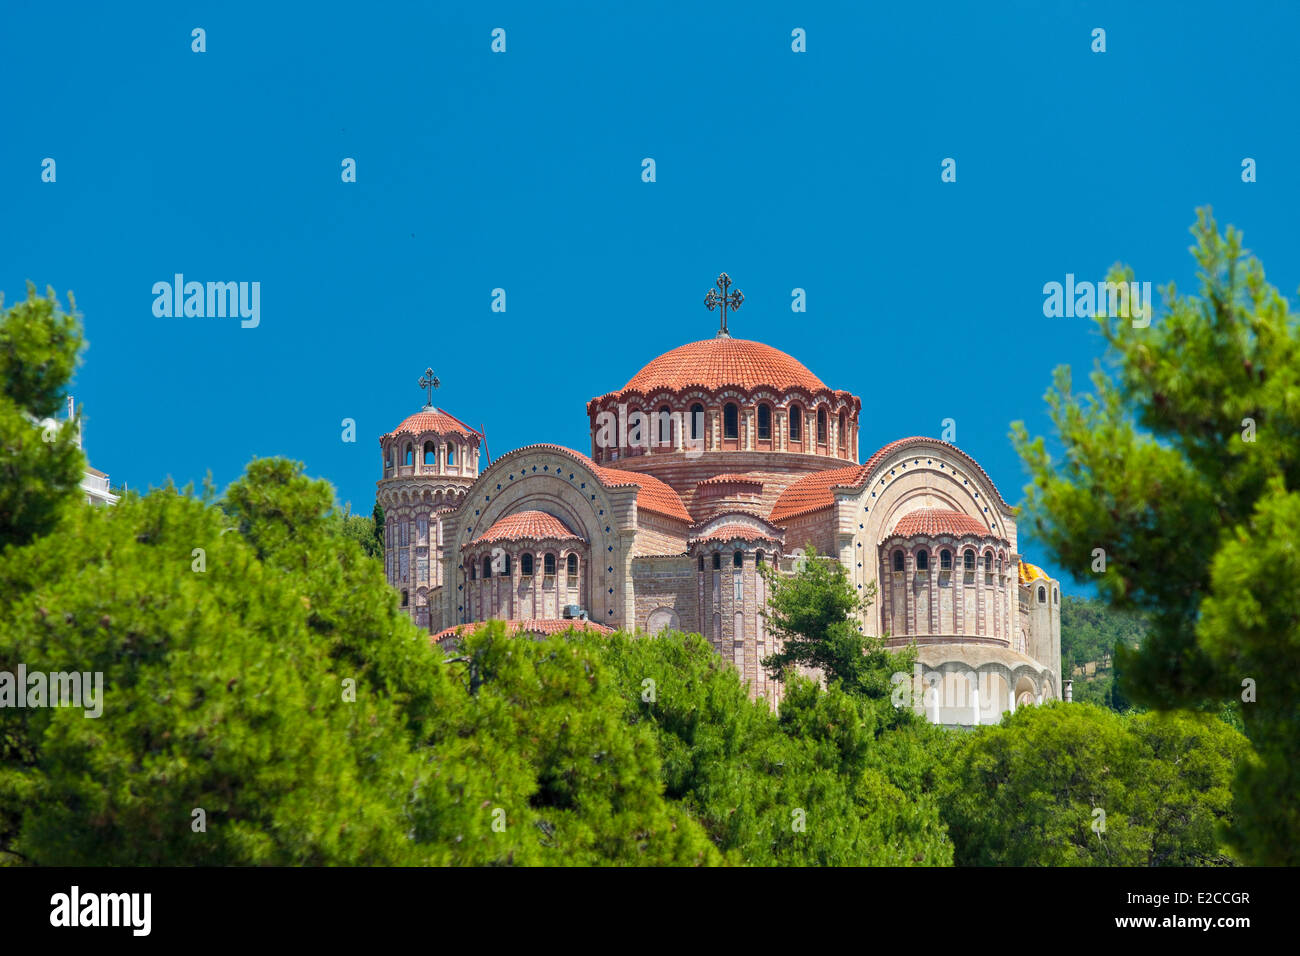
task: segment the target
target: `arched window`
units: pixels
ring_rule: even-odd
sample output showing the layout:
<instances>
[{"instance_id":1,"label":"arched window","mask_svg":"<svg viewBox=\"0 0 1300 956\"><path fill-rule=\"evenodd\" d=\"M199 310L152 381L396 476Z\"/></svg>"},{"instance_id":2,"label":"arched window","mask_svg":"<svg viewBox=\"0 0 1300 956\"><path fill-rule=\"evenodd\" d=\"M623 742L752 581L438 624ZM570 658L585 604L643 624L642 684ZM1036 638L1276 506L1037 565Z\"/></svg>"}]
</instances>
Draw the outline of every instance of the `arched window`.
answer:
<instances>
[{"instance_id":1,"label":"arched window","mask_svg":"<svg viewBox=\"0 0 1300 956\"><path fill-rule=\"evenodd\" d=\"M846 412L842 410L839 414L838 423L838 443L841 448L847 447L847 416Z\"/></svg>"},{"instance_id":2,"label":"arched window","mask_svg":"<svg viewBox=\"0 0 1300 956\"><path fill-rule=\"evenodd\" d=\"M489 556L485 556L483 560L483 578L487 579L492 576L491 559Z\"/></svg>"},{"instance_id":3,"label":"arched window","mask_svg":"<svg viewBox=\"0 0 1300 956\"><path fill-rule=\"evenodd\" d=\"M549 576L553 576L556 572L556 559L554 554L548 553L543 556L544 571L544 575Z\"/></svg>"},{"instance_id":4,"label":"arched window","mask_svg":"<svg viewBox=\"0 0 1300 956\"><path fill-rule=\"evenodd\" d=\"M670 446L672 442L671 433L671 409L669 405L665 405L660 408L658 415L658 427L659 443L664 446Z\"/></svg>"},{"instance_id":5,"label":"arched window","mask_svg":"<svg viewBox=\"0 0 1300 956\"><path fill-rule=\"evenodd\" d=\"M963 558L964 566L964 570L969 571L975 571L975 552L971 549L967 549L964 553Z\"/></svg>"},{"instance_id":6,"label":"arched window","mask_svg":"<svg viewBox=\"0 0 1300 956\"><path fill-rule=\"evenodd\" d=\"M694 441L702 439L704 427L704 408L702 404L697 403L692 405L690 410L691 426L691 437Z\"/></svg>"},{"instance_id":7,"label":"arched window","mask_svg":"<svg viewBox=\"0 0 1300 956\"><path fill-rule=\"evenodd\" d=\"M1003 570L1003 557L999 556L996 563L997 571L998 574L1001 575Z\"/></svg>"},{"instance_id":8,"label":"arched window","mask_svg":"<svg viewBox=\"0 0 1300 956\"><path fill-rule=\"evenodd\" d=\"M1055 587L1053 590L1053 603L1055 604L1059 603L1059 592Z\"/></svg>"},{"instance_id":9,"label":"arched window","mask_svg":"<svg viewBox=\"0 0 1300 956\"><path fill-rule=\"evenodd\" d=\"M401 607L409 607L409 592L406 590L401 590Z\"/></svg>"},{"instance_id":10,"label":"arched window","mask_svg":"<svg viewBox=\"0 0 1300 956\"><path fill-rule=\"evenodd\" d=\"M503 572L501 572L502 576L510 576L511 572L511 558L508 552L504 556Z\"/></svg>"},{"instance_id":11,"label":"arched window","mask_svg":"<svg viewBox=\"0 0 1300 956\"><path fill-rule=\"evenodd\" d=\"M895 550L893 553L893 570L896 572L902 572L904 569L904 554L902 550Z\"/></svg>"},{"instance_id":12,"label":"arched window","mask_svg":"<svg viewBox=\"0 0 1300 956\"><path fill-rule=\"evenodd\" d=\"M414 452L411 443L406 443L404 450L404 465L413 465L414 461Z\"/></svg>"},{"instance_id":13,"label":"arched window","mask_svg":"<svg viewBox=\"0 0 1300 956\"><path fill-rule=\"evenodd\" d=\"M447 466L455 465L455 450L453 445L449 443L447 447Z\"/></svg>"},{"instance_id":14,"label":"arched window","mask_svg":"<svg viewBox=\"0 0 1300 956\"><path fill-rule=\"evenodd\" d=\"M918 571L924 571L928 570L928 553L924 550L916 552L916 567Z\"/></svg>"},{"instance_id":15,"label":"arched window","mask_svg":"<svg viewBox=\"0 0 1300 956\"><path fill-rule=\"evenodd\" d=\"M478 572L477 563L471 561L470 570L470 580L478 580Z\"/></svg>"},{"instance_id":16,"label":"arched window","mask_svg":"<svg viewBox=\"0 0 1300 956\"><path fill-rule=\"evenodd\" d=\"M825 408L819 408L817 415L817 444L825 444L827 441L827 417Z\"/></svg>"},{"instance_id":17,"label":"arched window","mask_svg":"<svg viewBox=\"0 0 1300 956\"><path fill-rule=\"evenodd\" d=\"M698 557L698 569L701 573L705 570L704 559L703 553Z\"/></svg>"},{"instance_id":18,"label":"arched window","mask_svg":"<svg viewBox=\"0 0 1300 956\"><path fill-rule=\"evenodd\" d=\"M386 467L392 468L394 459L394 454L393 447L390 445L387 451L386 463Z\"/></svg>"},{"instance_id":19,"label":"arched window","mask_svg":"<svg viewBox=\"0 0 1300 956\"><path fill-rule=\"evenodd\" d=\"M534 556L530 553L526 553L521 556L521 572L522 576L532 576L534 569Z\"/></svg>"},{"instance_id":20,"label":"arched window","mask_svg":"<svg viewBox=\"0 0 1300 956\"><path fill-rule=\"evenodd\" d=\"M577 578L579 565L578 556L574 553L570 553L567 557L567 575L571 578Z\"/></svg>"},{"instance_id":21,"label":"arched window","mask_svg":"<svg viewBox=\"0 0 1300 956\"><path fill-rule=\"evenodd\" d=\"M941 550L941 570L951 570L952 566L952 553L947 549Z\"/></svg>"},{"instance_id":22,"label":"arched window","mask_svg":"<svg viewBox=\"0 0 1300 956\"><path fill-rule=\"evenodd\" d=\"M423 464L430 465L436 464L436 447L432 441L425 441L423 448Z\"/></svg>"},{"instance_id":23,"label":"arched window","mask_svg":"<svg viewBox=\"0 0 1300 956\"><path fill-rule=\"evenodd\" d=\"M1038 603L1045 603L1047 599L1046 594L1046 589L1041 586L1038 589Z\"/></svg>"},{"instance_id":24,"label":"arched window","mask_svg":"<svg viewBox=\"0 0 1300 956\"><path fill-rule=\"evenodd\" d=\"M993 569L993 556L992 552L987 552L984 557L984 565L985 571L991 573Z\"/></svg>"},{"instance_id":25,"label":"arched window","mask_svg":"<svg viewBox=\"0 0 1300 956\"><path fill-rule=\"evenodd\" d=\"M712 566L713 570L720 570L721 566L721 559L720 552L714 552L712 556Z\"/></svg>"},{"instance_id":26,"label":"arched window","mask_svg":"<svg viewBox=\"0 0 1300 956\"><path fill-rule=\"evenodd\" d=\"M761 550L757 550L755 555L756 561L756 565L763 565L765 560L764 552Z\"/></svg>"},{"instance_id":27,"label":"arched window","mask_svg":"<svg viewBox=\"0 0 1300 956\"><path fill-rule=\"evenodd\" d=\"M724 438L729 439L738 439L738 406L734 403L727 403L724 407Z\"/></svg>"},{"instance_id":28,"label":"arched window","mask_svg":"<svg viewBox=\"0 0 1300 956\"><path fill-rule=\"evenodd\" d=\"M757 439L766 441L771 439L771 410L770 405L760 404L757 410Z\"/></svg>"},{"instance_id":29,"label":"arched window","mask_svg":"<svg viewBox=\"0 0 1300 956\"><path fill-rule=\"evenodd\" d=\"M733 567L739 568L743 566L743 552L739 550L733 551Z\"/></svg>"},{"instance_id":30,"label":"arched window","mask_svg":"<svg viewBox=\"0 0 1300 956\"><path fill-rule=\"evenodd\" d=\"M799 405L791 405L789 411L789 437L791 441L802 441L802 411Z\"/></svg>"}]
</instances>

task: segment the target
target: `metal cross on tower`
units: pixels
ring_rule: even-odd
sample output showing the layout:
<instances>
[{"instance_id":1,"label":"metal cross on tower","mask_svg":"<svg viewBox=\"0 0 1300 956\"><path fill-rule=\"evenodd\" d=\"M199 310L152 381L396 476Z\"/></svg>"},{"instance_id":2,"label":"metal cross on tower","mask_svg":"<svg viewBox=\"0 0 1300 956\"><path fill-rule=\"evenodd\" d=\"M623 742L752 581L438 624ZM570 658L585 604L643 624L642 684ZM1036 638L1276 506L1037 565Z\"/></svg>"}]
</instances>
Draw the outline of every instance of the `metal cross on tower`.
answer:
<instances>
[{"instance_id":1,"label":"metal cross on tower","mask_svg":"<svg viewBox=\"0 0 1300 956\"><path fill-rule=\"evenodd\" d=\"M716 308L721 308L720 327L717 337L729 337L727 326L727 310L736 311L744 301L743 293L738 290L728 293L731 282L730 278L724 271L716 281L717 289L710 289L705 298L705 305L711 312Z\"/></svg>"},{"instance_id":2,"label":"metal cross on tower","mask_svg":"<svg viewBox=\"0 0 1300 956\"><path fill-rule=\"evenodd\" d=\"M421 377L418 382L419 387L428 391L428 396L425 407L428 408L433 406L433 391L441 386L438 378L434 376L432 368L426 368L424 377Z\"/></svg>"}]
</instances>

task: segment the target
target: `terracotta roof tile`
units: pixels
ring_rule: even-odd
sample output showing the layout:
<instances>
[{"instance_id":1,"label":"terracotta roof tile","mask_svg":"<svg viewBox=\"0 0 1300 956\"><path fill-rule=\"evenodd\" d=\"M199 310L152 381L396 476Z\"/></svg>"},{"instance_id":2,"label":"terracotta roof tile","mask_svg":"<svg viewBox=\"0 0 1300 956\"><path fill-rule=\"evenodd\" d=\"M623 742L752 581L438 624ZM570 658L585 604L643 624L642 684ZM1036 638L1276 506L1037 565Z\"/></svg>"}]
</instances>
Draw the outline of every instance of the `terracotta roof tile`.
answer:
<instances>
[{"instance_id":1,"label":"terracotta roof tile","mask_svg":"<svg viewBox=\"0 0 1300 956\"><path fill-rule=\"evenodd\" d=\"M735 539L750 541L768 541L779 542L779 538L752 526L737 524L727 524L714 529L702 536L690 539L697 542L720 541L729 541Z\"/></svg>"},{"instance_id":2,"label":"terracotta roof tile","mask_svg":"<svg viewBox=\"0 0 1300 956\"><path fill-rule=\"evenodd\" d=\"M480 433L442 409L427 407L408 417L391 432L382 437L387 438L402 433L416 435L426 432L435 432L441 434L459 434L469 437L478 437Z\"/></svg>"},{"instance_id":3,"label":"terracotta roof tile","mask_svg":"<svg viewBox=\"0 0 1300 956\"><path fill-rule=\"evenodd\" d=\"M829 507L835 502L830 488L837 485L856 488L861 487L890 455L911 445L924 444L938 445L955 452L984 479L998 504L1007 511L1012 511L984 469L971 457L953 444L924 436L912 436L888 443L872 455L865 464L811 474L800 479L785 490L774 505L769 519L776 522Z\"/></svg>"},{"instance_id":4,"label":"terracotta roof tile","mask_svg":"<svg viewBox=\"0 0 1300 956\"><path fill-rule=\"evenodd\" d=\"M763 485L763 480L762 476L742 473L723 473L698 481L697 486L705 486L738 483Z\"/></svg>"},{"instance_id":5,"label":"terracotta roof tile","mask_svg":"<svg viewBox=\"0 0 1300 956\"><path fill-rule=\"evenodd\" d=\"M662 514L688 522L693 520L677 492L661 480L653 476L603 467L592 462L591 466L607 486L613 486L633 484L639 487L637 499L638 508Z\"/></svg>"},{"instance_id":6,"label":"terracotta roof tile","mask_svg":"<svg viewBox=\"0 0 1300 956\"><path fill-rule=\"evenodd\" d=\"M604 634L614 634L614 629L590 620L572 619L525 619L503 621L508 635L516 635L520 633L551 635L563 633L570 630L589 631ZM446 628L430 636L432 643L437 644L451 637L475 631L483 627L490 622L480 621Z\"/></svg>"},{"instance_id":7,"label":"terracotta roof tile","mask_svg":"<svg viewBox=\"0 0 1300 956\"><path fill-rule=\"evenodd\" d=\"M987 536L994 534L984 522L963 513L947 509L919 509L903 516L896 525L892 533L904 537L923 535L933 536L943 534L958 536L966 535Z\"/></svg>"},{"instance_id":8,"label":"terracotta roof tile","mask_svg":"<svg viewBox=\"0 0 1300 956\"><path fill-rule=\"evenodd\" d=\"M562 453L574 459L593 472L605 487L634 486L638 487L637 502L638 509L657 513L689 523L693 520L677 493L668 485L661 480L652 476L600 466L584 454L559 445L540 443L519 448L496 461L494 467L506 460L532 450L543 450Z\"/></svg>"},{"instance_id":9,"label":"terracotta roof tile","mask_svg":"<svg viewBox=\"0 0 1300 956\"><path fill-rule=\"evenodd\" d=\"M476 544L498 541L524 539L540 540L545 539L559 539L584 540L569 529L557 518L545 512L530 510L510 514L498 520L486 531L471 543Z\"/></svg>"},{"instance_id":10,"label":"terracotta roof tile","mask_svg":"<svg viewBox=\"0 0 1300 956\"><path fill-rule=\"evenodd\" d=\"M778 523L791 517L815 511L833 505L834 499L831 488L837 486L856 486L862 483L865 473L864 466L854 465L810 474L795 482L781 493L773 507L768 520Z\"/></svg>"},{"instance_id":11,"label":"terracotta roof tile","mask_svg":"<svg viewBox=\"0 0 1300 956\"><path fill-rule=\"evenodd\" d=\"M729 338L714 338L682 345L659 356L646 365L621 389L602 398L629 392L650 393L663 390L676 391L698 386L711 390L725 387L751 388L768 387L780 391L796 387L810 393L849 394L845 392L834 392L800 362L786 353L760 342Z\"/></svg>"}]
</instances>

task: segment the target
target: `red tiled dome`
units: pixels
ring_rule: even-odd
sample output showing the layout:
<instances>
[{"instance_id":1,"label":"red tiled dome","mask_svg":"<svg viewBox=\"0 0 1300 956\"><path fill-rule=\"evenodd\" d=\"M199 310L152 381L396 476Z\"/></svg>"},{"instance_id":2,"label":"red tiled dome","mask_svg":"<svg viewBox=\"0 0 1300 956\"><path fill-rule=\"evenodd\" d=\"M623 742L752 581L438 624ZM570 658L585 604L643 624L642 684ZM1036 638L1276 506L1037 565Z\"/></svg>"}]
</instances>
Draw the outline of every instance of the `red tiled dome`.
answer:
<instances>
[{"instance_id":1,"label":"red tiled dome","mask_svg":"<svg viewBox=\"0 0 1300 956\"><path fill-rule=\"evenodd\" d=\"M988 536L992 533L986 524L966 514L946 509L919 509L903 516L894 528L893 534L906 537L921 535L933 536L943 534L955 536L969 535Z\"/></svg>"},{"instance_id":2,"label":"red tiled dome","mask_svg":"<svg viewBox=\"0 0 1300 956\"><path fill-rule=\"evenodd\" d=\"M693 386L715 389L726 386L749 388L767 386L779 391L793 387L800 387L811 393L828 391L827 386L801 363L789 355L763 343L729 338L714 338L680 346L656 358L639 371L621 391L636 390L646 394L662 389L679 390Z\"/></svg>"},{"instance_id":3,"label":"red tiled dome","mask_svg":"<svg viewBox=\"0 0 1300 956\"><path fill-rule=\"evenodd\" d=\"M436 432L442 434L459 434L467 437L479 435L478 431L468 426L443 410L437 408L427 407L410 416L385 437L393 436L403 432L416 435L426 432Z\"/></svg>"},{"instance_id":4,"label":"red tiled dome","mask_svg":"<svg viewBox=\"0 0 1300 956\"><path fill-rule=\"evenodd\" d=\"M481 535L474 540L474 544L508 540L527 539L535 540L550 539L562 539L582 540L579 536L570 531L560 520L544 512L531 510L513 513L500 519Z\"/></svg>"},{"instance_id":5,"label":"red tiled dome","mask_svg":"<svg viewBox=\"0 0 1300 956\"><path fill-rule=\"evenodd\" d=\"M701 536L691 539L700 542L720 541L724 542L736 539L747 541L780 541L777 537L752 526L737 524L728 524L716 528Z\"/></svg>"},{"instance_id":6,"label":"red tiled dome","mask_svg":"<svg viewBox=\"0 0 1300 956\"><path fill-rule=\"evenodd\" d=\"M526 619L502 621L508 635L528 634L537 637L548 636L565 633L571 630L608 634L614 633L614 629L590 620L578 619ZM431 643L438 644L450 638L459 637L487 626L490 620L451 626L431 635Z\"/></svg>"}]
</instances>

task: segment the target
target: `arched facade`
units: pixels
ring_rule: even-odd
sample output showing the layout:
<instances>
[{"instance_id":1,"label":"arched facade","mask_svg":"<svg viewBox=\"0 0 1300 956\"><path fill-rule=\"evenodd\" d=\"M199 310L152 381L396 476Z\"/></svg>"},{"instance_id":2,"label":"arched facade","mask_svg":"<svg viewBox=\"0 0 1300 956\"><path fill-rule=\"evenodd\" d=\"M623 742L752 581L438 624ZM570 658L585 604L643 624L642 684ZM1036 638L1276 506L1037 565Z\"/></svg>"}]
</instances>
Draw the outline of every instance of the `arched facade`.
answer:
<instances>
[{"instance_id":1,"label":"arched facade","mask_svg":"<svg viewBox=\"0 0 1300 956\"><path fill-rule=\"evenodd\" d=\"M461 550L461 562L466 582L463 592L463 618L468 622L492 619L515 620L560 619L566 606L589 604L591 593L584 580L591 558L586 541L555 516L547 512L525 510L509 513Z\"/></svg>"}]
</instances>

